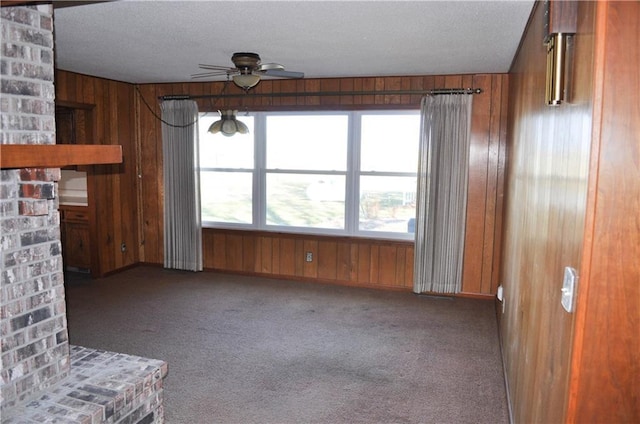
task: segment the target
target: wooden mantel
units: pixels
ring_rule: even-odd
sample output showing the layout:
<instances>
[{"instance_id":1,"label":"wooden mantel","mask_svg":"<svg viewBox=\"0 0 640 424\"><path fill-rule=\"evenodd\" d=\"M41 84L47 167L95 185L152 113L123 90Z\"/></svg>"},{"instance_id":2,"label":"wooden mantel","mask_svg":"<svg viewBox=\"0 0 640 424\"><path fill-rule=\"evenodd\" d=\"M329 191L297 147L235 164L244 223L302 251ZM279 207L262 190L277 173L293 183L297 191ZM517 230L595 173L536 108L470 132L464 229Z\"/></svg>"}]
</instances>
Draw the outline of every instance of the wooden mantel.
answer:
<instances>
[{"instance_id":1,"label":"wooden mantel","mask_svg":"<svg viewBox=\"0 0 640 424\"><path fill-rule=\"evenodd\" d=\"M0 146L0 165L1 169L16 168L57 168L72 165L114 164L122 162L122 147L118 145L71 145L67 144L45 145L25 145L5 144Z\"/></svg>"}]
</instances>

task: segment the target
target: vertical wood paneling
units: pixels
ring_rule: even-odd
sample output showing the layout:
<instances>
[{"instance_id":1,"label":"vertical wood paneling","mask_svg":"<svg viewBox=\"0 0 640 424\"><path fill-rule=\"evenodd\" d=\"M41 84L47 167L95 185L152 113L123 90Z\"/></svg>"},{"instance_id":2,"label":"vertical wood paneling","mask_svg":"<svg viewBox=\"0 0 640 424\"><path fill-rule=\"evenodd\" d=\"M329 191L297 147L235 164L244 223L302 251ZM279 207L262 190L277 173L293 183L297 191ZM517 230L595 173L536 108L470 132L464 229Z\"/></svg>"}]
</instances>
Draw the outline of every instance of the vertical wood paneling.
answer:
<instances>
[{"instance_id":1,"label":"vertical wood paneling","mask_svg":"<svg viewBox=\"0 0 640 424\"><path fill-rule=\"evenodd\" d=\"M115 101L110 102L109 115L109 128L110 140L117 140L128 147L132 143L128 140L120 135L120 129L126 127L125 120L120 121L118 111L121 106L132 108L132 104L121 105L121 101L117 83L109 81L109 97ZM108 268L111 269L117 269L122 267L122 255L116 253L121 253L120 246L123 241L122 232L122 225L123 221L121 211L121 204L109 203L109 210L115 225L113 226L112 237L113 243L110 245L113 250L112 254L106 256L113 259ZM109 165L112 177L108 179L114 198L120 198L121 177L120 177L123 165ZM123 162L128 159L123 155Z\"/></svg>"},{"instance_id":2,"label":"vertical wood paneling","mask_svg":"<svg viewBox=\"0 0 640 424\"><path fill-rule=\"evenodd\" d=\"M409 90L411 90L412 78L410 77L402 77L401 80L400 89L404 91ZM410 104L411 102L411 95L401 95L399 98L399 104Z\"/></svg>"},{"instance_id":3,"label":"vertical wood paneling","mask_svg":"<svg viewBox=\"0 0 640 424\"><path fill-rule=\"evenodd\" d=\"M87 102L83 94L84 92L84 86L83 82L84 78L82 77L78 77L80 78L75 78L75 84L74 90L75 100L79 103L85 103Z\"/></svg>"},{"instance_id":4,"label":"vertical wood paneling","mask_svg":"<svg viewBox=\"0 0 640 424\"><path fill-rule=\"evenodd\" d=\"M68 99L69 93L68 78L70 74L63 72L55 71L55 79L56 101L58 102L63 101L61 102L70 101L69 97Z\"/></svg>"},{"instance_id":5,"label":"vertical wood paneling","mask_svg":"<svg viewBox=\"0 0 640 424\"><path fill-rule=\"evenodd\" d=\"M142 260L149 263L163 263L162 245L163 225L163 212L161 200L163 196L162 190L162 144L155 141L160 138L160 129L155 124L153 115L143 112L147 105L138 105L141 110L139 114L140 142L141 146L140 151L141 157L140 161L141 167L140 171L141 179L143 226L143 237L144 256ZM148 99L153 99L157 95L154 86L140 86L141 95ZM159 108L155 106L156 102L152 102L153 112L159 114Z\"/></svg>"},{"instance_id":6,"label":"vertical wood paneling","mask_svg":"<svg viewBox=\"0 0 640 424\"><path fill-rule=\"evenodd\" d=\"M564 311L561 305L561 291L564 267L569 265L579 270L583 245L586 203L584 199L588 188L587 173L590 151L589 146L592 104L593 10L595 3L579 1L581 26L575 39L574 101L555 107L545 106L544 97L546 52L542 44L544 11L541 3L537 3L515 60L508 85L510 104L508 143L509 157L506 187L504 241L502 245L501 276L504 289L504 314L500 314L500 325L508 387L514 422L565 422L565 418L574 316ZM500 175L502 148L488 144L491 156L497 155L496 168L490 168L490 174ZM594 395L588 402L606 409L599 395ZM582 422L598 422L617 421L586 416ZM499 204L501 187L499 183L494 190ZM500 230L493 228L494 244ZM602 335L597 343L606 343L606 336ZM596 370L602 367L590 363ZM501 134L491 129L490 134Z\"/></svg>"},{"instance_id":7,"label":"vertical wood paneling","mask_svg":"<svg viewBox=\"0 0 640 424\"><path fill-rule=\"evenodd\" d=\"M414 256L415 248L416 247L412 246L407 248L407 253L405 257L405 262L404 266L405 272L405 278L403 286L407 288L413 288L414 272Z\"/></svg>"},{"instance_id":8,"label":"vertical wood paneling","mask_svg":"<svg viewBox=\"0 0 640 424\"><path fill-rule=\"evenodd\" d=\"M500 113L494 113L494 108L501 108L502 92L502 81L500 75L493 75L491 78L491 97L489 119L488 148L486 161L487 165L486 205L484 219L484 233L482 263L481 293L492 293L493 259L494 251L496 221L498 194L498 186L500 176L498 172L500 143L505 139L500 139L502 122Z\"/></svg>"},{"instance_id":9,"label":"vertical wood paneling","mask_svg":"<svg viewBox=\"0 0 640 424\"><path fill-rule=\"evenodd\" d=\"M303 271L302 276L309 278L318 278L318 246L319 242L314 239L303 239L303 251L301 256L303 259L308 251L313 255L313 261L311 262L304 261L303 266Z\"/></svg>"},{"instance_id":10,"label":"vertical wood paneling","mask_svg":"<svg viewBox=\"0 0 640 424\"><path fill-rule=\"evenodd\" d=\"M491 293L496 293L500 278L501 253L503 236L503 226L505 188L506 149L507 131L508 109L508 75L501 76L502 82L502 95L500 105L502 110L500 114L501 118L500 129L500 140L498 152L496 200L496 211L494 232L493 269L491 279Z\"/></svg>"},{"instance_id":11,"label":"vertical wood paneling","mask_svg":"<svg viewBox=\"0 0 640 424\"><path fill-rule=\"evenodd\" d=\"M271 237L271 243L272 253L271 260L272 266L271 270L274 275L278 275L281 274L280 266L280 262L279 258L281 253L280 250L280 239L275 237Z\"/></svg>"},{"instance_id":12,"label":"vertical wood paneling","mask_svg":"<svg viewBox=\"0 0 640 424\"><path fill-rule=\"evenodd\" d=\"M318 272L317 274L318 278L323 279L335 280L337 276L337 269L338 265L337 258L337 243L334 241L320 241L318 244L318 255L317 259L318 267Z\"/></svg>"},{"instance_id":13,"label":"vertical wood paneling","mask_svg":"<svg viewBox=\"0 0 640 424\"><path fill-rule=\"evenodd\" d=\"M227 243L226 234L212 233L214 236L214 243L213 247L214 257L213 267L219 269L226 269L230 268L227 262ZM209 232L205 232L206 235Z\"/></svg>"},{"instance_id":14,"label":"vertical wood paneling","mask_svg":"<svg viewBox=\"0 0 640 424\"><path fill-rule=\"evenodd\" d=\"M229 270L236 271L243 271L243 238L241 234L228 234L226 237L226 243L224 247L222 252L226 257L226 265Z\"/></svg>"},{"instance_id":15,"label":"vertical wood paneling","mask_svg":"<svg viewBox=\"0 0 640 424\"><path fill-rule=\"evenodd\" d=\"M259 247L259 239L257 240L256 238L249 235L243 235L242 238L242 271L251 273L252 272L256 272L259 268L259 260L257 260Z\"/></svg>"},{"instance_id":16,"label":"vertical wood paneling","mask_svg":"<svg viewBox=\"0 0 640 424\"><path fill-rule=\"evenodd\" d=\"M353 282L359 282L359 247L358 243L349 243L349 261L350 259L349 268L349 277L348 281Z\"/></svg>"},{"instance_id":17,"label":"vertical wood paneling","mask_svg":"<svg viewBox=\"0 0 640 424\"><path fill-rule=\"evenodd\" d=\"M377 285L380 283L379 277L381 272L380 265L380 246L376 244L370 245L370 261L369 276L369 280L372 284Z\"/></svg>"},{"instance_id":18,"label":"vertical wood paneling","mask_svg":"<svg viewBox=\"0 0 640 424\"><path fill-rule=\"evenodd\" d=\"M354 91L354 78L346 78L340 80L340 91ZM343 106L350 105L354 104L354 95L347 95L345 96L340 96L339 100L339 104Z\"/></svg>"},{"instance_id":19,"label":"vertical wood paneling","mask_svg":"<svg viewBox=\"0 0 640 424\"><path fill-rule=\"evenodd\" d=\"M203 250L203 263L214 263L215 259L214 251L215 247L215 235L210 233L203 233L202 238L203 242L203 246L207 246L209 247Z\"/></svg>"},{"instance_id":20,"label":"vertical wood paneling","mask_svg":"<svg viewBox=\"0 0 640 424\"><path fill-rule=\"evenodd\" d=\"M362 283L368 283L366 282L374 283L370 276L372 267L375 266L371 262L371 245L361 242L357 244L358 253L357 272L357 282Z\"/></svg>"},{"instance_id":21,"label":"vertical wood paneling","mask_svg":"<svg viewBox=\"0 0 640 424\"><path fill-rule=\"evenodd\" d=\"M385 78L381 77L377 77L373 79L374 81L374 90L376 91L380 91L385 90ZM385 99L386 95L376 95L378 94L374 95L374 103L377 105L384 104Z\"/></svg>"},{"instance_id":22,"label":"vertical wood paneling","mask_svg":"<svg viewBox=\"0 0 640 424\"><path fill-rule=\"evenodd\" d=\"M370 92L376 90L376 79L370 77L366 78L359 79L362 81L362 92ZM376 104L375 100L375 96L367 94L369 95L361 95L361 101L360 105L371 105Z\"/></svg>"},{"instance_id":23,"label":"vertical wood paneling","mask_svg":"<svg viewBox=\"0 0 640 424\"><path fill-rule=\"evenodd\" d=\"M462 75L448 75L444 76L444 83L443 85L448 88L463 87L462 79Z\"/></svg>"},{"instance_id":24,"label":"vertical wood paneling","mask_svg":"<svg viewBox=\"0 0 640 424\"><path fill-rule=\"evenodd\" d=\"M640 2L597 2L596 14L595 76L593 142L587 202L587 222L580 282L581 286L576 321L567 423L593 422L640 422L640 151L640 101L638 95L640 88L640 39L638 29L640 25Z\"/></svg>"},{"instance_id":25,"label":"vertical wood paneling","mask_svg":"<svg viewBox=\"0 0 640 424\"><path fill-rule=\"evenodd\" d=\"M96 248L92 254L92 275L99 276L136 263L140 260L139 254L137 224L138 220L137 195L137 181L135 149L135 121L133 85L61 71L56 71L56 103L82 109L81 113L85 120L86 134L78 139L79 142L91 144L119 144L123 146L124 164L87 167L88 174L90 229L92 244ZM126 247L125 253L120 250L121 243L125 243Z\"/></svg>"},{"instance_id":26,"label":"vertical wood paneling","mask_svg":"<svg viewBox=\"0 0 640 424\"><path fill-rule=\"evenodd\" d=\"M395 272L395 278L394 285L398 287L405 287L405 278L406 268L405 270L406 258L405 260L407 248L405 247L397 247L396 251Z\"/></svg>"},{"instance_id":27,"label":"vertical wood paneling","mask_svg":"<svg viewBox=\"0 0 640 424\"><path fill-rule=\"evenodd\" d=\"M336 92L340 91L340 79L323 79L320 83L320 91L329 92ZM320 104L326 106L335 106L340 105L340 96L325 96L320 98Z\"/></svg>"},{"instance_id":28,"label":"vertical wood paneling","mask_svg":"<svg viewBox=\"0 0 640 424\"><path fill-rule=\"evenodd\" d=\"M487 177L489 134L491 111L492 88L490 75L475 76L473 82L474 86L484 89L484 94L473 96L473 111L471 119L471 131L469 161L469 183L467 205L467 217L466 221L462 292L475 293L482 293L483 262L485 243L485 227L486 205L488 200L487 185Z\"/></svg>"},{"instance_id":29,"label":"vertical wood paneling","mask_svg":"<svg viewBox=\"0 0 640 424\"><path fill-rule=\"evenodd\" d=\"M291 276L295 275L296 267L295 257L296 247L295 249L296 244L295 240L291 238L280 238L280 247L279 251L280 255L279 259L280 267L280 272L282 275Z\"/></svg>"},{"instance_id":30,"label":"vertical wood paneling","mask_svg":"<svg viewBox=\"0 0 640 424\"><path fill-rule=\"evenodd\" d=\"M305 252L304 245L304 240L296 237L295 241L295 248L293 260L295 264L295 268L294 275L299 276L305 276L305 267L304 256Z\"/></svg>"},{"instance_id":31,"label":"vertical wood paneling","mask_svg":"<svg viewBox=\"0 0 640 424\"><path fill-rule=\"evenodd\" d=\"M384 84L385 90L401 90L402 86L402 79L399 77L390 77L384 79ZM385 95L384 97L383 104L397 105L401 104L402 97L399 95Z\"/></svg>"},{"instance_id":32,"label":"vertical wood paneling","mask_svg":"<svg viewBox=\"0 0 640 424\"><path fill-rule=\"evenodd\" d=\"M265 273L273 273L273 269L272 265L273 261L273 239L270 237L260 237L260 247L259 252L256 253L256 258L260 258L260 265L257 269L258 272Z\"/></svg>"},{"instance_id":33,"label":"vertical wood paneling","mask_svg":"<svg viewBox=\"0 0 640 424\"><path fill-rule=\"evenodd\" d=\"M335 279L341 281L351 281L351 244L346 242L337 242L336 251L337 261L336 268L336 272Z\"/></svg>"},{"instance_id":34,"label":"vertical wood paneling","mask_svg":"<svg viewBox=\"0 0 640 424\"><path fill-rule=\"evenodd\" d=\"M305 85L304 86L304 91L309 92L320 91L320 80L317 79L313 80L304 80ZM315 106L320 105L320 97L315 97L310 99L304 98L304 106Z\"/></svg>"},{"instance_id":35,"label":"vertical wood paneling","mask_svg":"<svg viewBox=\"0 0 640 424\"><path fill-rule=\"evenodd\" d=\"M283 80L280 85L280 90L285 93L292 92L296 92L296 88L297 80ZM281 106L295 106L297 103L297 97L281 97Z\"/></svg>"},{"instance_id":36,"label":"vertical wood paneling","mask_svg":"<svg viewBox=\"0 0 640 424\"><path fill-rule=\"evenodd\" d=\"M123 156L123 162L117 166L118 172L118 194L115 198L122 198L124 193L128 193L127 198L131 200L136 199L134 205L137 205L137 187L135 129L133 117L126 119L119 119L117 138L118 144L122 144ZM120 242L115 255L118 260L116 266L120 268L128 265L137 262L137 246L138 242L137 233L137 208L126 202L119 202L114 205L118 208L119 220L116 220L116 227ZM133 114L134 102L133 91L127 84L119 84L117 88L118 104L118 109L127 108ZM125 252L121 251L121 244L125 244ZM92 87L93 84L86 84Z\"/></svg>"},{"instance_id":37,"label":"vertical wood paneling","mask_svg":"<svg viewBox=\"0 0 640 424\"><path fill-rule=\"evenodd\" d=\"M269 275L282 278L294 277L306 280L315 280L361 286L410 290L412 286L413 264L413 244L409 242L382 242L377 240L357 239L343 237L272 234L260 232L229 230L204 229L203 238L205 246L204 267L212 270L241 272L247 274ZM312 262L305 262L306 252L311 252L313 256Z\"/></svg>"},{"instance_id":38,"label":"vertical wood paneling","mask_svg":"<svg viewBox=\"0 0 640 424\"><path fill-rule=\"evenodd\" d=\"M389 246L383 245L378 248L378 264L377 268L378 279L379 283L385 286L396 286L396 271L398 266L397 253L397 246L393 245Z\"/></svg>"}]
</instances>

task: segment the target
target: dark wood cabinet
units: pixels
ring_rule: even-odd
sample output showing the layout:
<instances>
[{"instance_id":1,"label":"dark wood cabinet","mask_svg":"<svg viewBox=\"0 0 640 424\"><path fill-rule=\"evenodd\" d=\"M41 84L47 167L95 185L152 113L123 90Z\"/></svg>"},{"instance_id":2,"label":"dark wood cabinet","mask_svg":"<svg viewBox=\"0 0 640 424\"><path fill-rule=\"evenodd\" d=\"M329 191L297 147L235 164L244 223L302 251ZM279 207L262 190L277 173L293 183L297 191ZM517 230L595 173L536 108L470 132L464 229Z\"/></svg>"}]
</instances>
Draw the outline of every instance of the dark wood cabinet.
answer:
<instances>
[{"instance_id":1,"label":"dark wood cabinet","mask_svg":"<svg viewBox=\"0 0 640 424\"><path fill-rule=\"evenodd\" d=\"M88 209L86 206L78 206L60 205L61 221L61 237L64 262L65 268L71 268L85 270L90 270L91 266L91 250Z\"/></svg>"}]
</instances>

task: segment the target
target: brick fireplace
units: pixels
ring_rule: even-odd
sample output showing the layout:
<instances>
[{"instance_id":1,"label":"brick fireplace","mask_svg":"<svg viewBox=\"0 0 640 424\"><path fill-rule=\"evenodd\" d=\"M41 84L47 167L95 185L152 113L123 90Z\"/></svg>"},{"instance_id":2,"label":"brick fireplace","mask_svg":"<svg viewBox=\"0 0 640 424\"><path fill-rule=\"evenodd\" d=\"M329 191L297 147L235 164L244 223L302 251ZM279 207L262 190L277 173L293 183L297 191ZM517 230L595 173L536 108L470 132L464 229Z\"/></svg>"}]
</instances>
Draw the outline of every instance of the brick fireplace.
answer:
<instances>
[{"instance_id":1,"label":"brick fireplace","mask_svg":"<svg viewBox=\"0 0 640 424\"><path fill-rule=\"evenodd\" d=\"M69 345L66 318L66 310L56 182L60 179L60 169L24 168L0 170L0 248L1 282L0 324L2 337L0 374L2 378L0 416L3 423L59 422L98 423L160 423L164 421L162 402L162 383L168 367L163 361ZM52 4L1 8L2 59L1 66L1 127L0 156L3 145L20 144L40 145L55 144L54 69Z\"/></svg>"}]
</instances>

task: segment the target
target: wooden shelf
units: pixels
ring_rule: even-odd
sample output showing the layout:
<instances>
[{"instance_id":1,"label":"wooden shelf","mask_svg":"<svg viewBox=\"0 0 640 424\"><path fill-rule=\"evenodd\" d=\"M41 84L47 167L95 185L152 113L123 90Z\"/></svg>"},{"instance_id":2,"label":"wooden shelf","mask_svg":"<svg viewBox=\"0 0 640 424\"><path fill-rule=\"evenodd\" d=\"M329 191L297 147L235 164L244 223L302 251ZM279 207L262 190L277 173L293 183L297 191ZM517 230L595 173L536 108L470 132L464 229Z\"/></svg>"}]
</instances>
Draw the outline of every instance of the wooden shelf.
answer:
<instances>
[{"instance_id":1,"label":"wooden shelf","mask_svg":"<svg viewBox=\"0 0 640 424\"><path fill-rule=\"evenodd\" d=\"M111 164L122 163L122 147L119 145L69 145L65 144L49 145L9 145L5 144L0 146L0 166L2 169L9 168L57 168L72 165L80 165Z\"/></svg>"}]
</instances>

